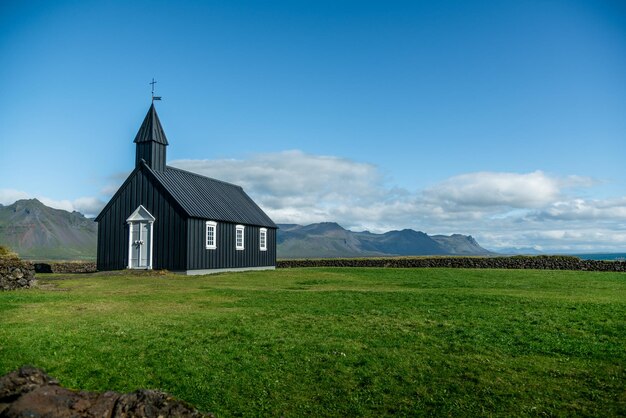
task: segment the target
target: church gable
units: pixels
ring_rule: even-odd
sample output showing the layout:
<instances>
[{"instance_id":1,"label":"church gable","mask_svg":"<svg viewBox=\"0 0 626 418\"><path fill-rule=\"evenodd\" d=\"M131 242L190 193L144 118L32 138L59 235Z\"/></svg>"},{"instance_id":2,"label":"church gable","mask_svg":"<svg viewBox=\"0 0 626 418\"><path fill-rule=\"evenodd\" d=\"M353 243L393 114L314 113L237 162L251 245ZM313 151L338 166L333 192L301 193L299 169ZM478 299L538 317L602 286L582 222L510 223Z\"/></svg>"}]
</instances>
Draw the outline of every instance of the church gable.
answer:
<instances>
[{"instance_id":1,"label":"church gable","mask_svg":"<svg viewBox=\"0 0 626 418\"><path fill-rule=\"evenodd\" d=\"M98 235L98 269L102 270L121 269L128 267L129 242L129 226L128 220L132 217L140 217L145 214L136 211L141 205L154 219L154 247L153 251L154 259L153 268L185 269L186 228L185 223L186 215L182 209L143 166L134 170L95 220L99 222Z\"/></svg>"}]
</instances>

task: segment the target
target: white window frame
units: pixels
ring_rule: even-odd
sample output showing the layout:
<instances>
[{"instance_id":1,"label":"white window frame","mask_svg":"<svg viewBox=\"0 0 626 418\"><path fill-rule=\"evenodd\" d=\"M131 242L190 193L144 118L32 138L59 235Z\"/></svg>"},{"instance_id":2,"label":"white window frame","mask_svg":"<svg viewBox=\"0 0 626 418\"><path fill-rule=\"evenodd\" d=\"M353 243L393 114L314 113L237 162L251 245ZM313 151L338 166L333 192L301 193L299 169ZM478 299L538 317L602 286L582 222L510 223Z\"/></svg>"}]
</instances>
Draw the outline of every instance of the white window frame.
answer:
<instances>
[{"instance_id":1,"label":"white window frame","mask_svg":"<svg viewBox=\"0 0 626 418\"><path fill-rule=\"evenodd\" d=\"M205 248L208 250L215 250L217 247L217 222L213 221L206 221L205 228ZM213 244L209 244L209 229L212 229L213 233Z\"/></svg>"},{"instance_id":2,"label":"white window frame","mask_svg":"<svg viewBox=\"0 0 626 418\"><path fill-rule=\"evenodd\" d=\"M245 227L242 225L236 225L235 239L236 249L237 250L244 250L245 248L245 232L244 234ZM237 237L240 231L241 232L241 244L240 246Z\"/></svg>"},{"instance_id":3,"label":"white window frame","mask_svg":"<svg viewBox=\"0 0 626 418\"><path fill-rule=\"evenodd\" d=\"M259 239L260 251L267 251L267 229L265 228L260 228Z\"/></svg>"}]
</instances>

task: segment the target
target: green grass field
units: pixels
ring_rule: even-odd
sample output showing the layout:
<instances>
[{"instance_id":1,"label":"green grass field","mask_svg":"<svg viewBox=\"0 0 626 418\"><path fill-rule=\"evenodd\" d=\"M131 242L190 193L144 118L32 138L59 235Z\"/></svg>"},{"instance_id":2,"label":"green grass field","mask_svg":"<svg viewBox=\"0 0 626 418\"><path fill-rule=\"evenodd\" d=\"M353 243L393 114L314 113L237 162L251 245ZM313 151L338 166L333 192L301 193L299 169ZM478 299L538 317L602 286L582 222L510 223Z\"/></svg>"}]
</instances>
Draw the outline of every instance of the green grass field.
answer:
<instances>
[{"instance_id":1,"label":"green grass field","mask_svg":"<svg viewBox=\"0 0 626 418\"><path fill-rule=\"evenodd\" d=\"M626 274L561 271L431 269L362 269L316 268L197 276L100 274L68 276L40 275L41 289L0 292L0 374L28 363L43 368L67 387L96 391L113 390L127 392L142 388L160 389L219 416L370 416L381 415L522 416L531 415L626 416Z\"/></svg>"}]
</instances>

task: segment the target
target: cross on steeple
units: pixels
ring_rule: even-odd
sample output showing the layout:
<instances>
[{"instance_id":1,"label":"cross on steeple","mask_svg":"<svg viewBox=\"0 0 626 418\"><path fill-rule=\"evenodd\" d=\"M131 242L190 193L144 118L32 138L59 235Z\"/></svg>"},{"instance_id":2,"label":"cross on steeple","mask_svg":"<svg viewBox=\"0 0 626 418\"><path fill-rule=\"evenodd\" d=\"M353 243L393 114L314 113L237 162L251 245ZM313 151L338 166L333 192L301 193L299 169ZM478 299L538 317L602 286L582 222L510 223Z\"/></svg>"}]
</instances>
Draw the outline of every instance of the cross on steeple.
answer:
<instances>
[{"instance_id":1,"label":"cross on steeple","mask_svg":"<svg viewBox=\"0 0 626 418\"><path fill-rule=\"evenodd\" d=\"M152 86L151 96L152 94L152 102L154 102L156 100L161 100L161 96L155 96L154 93L154 87L157 82L154 78L152 78L152 82L148 83Z\"/></svg>"}]
</instances>

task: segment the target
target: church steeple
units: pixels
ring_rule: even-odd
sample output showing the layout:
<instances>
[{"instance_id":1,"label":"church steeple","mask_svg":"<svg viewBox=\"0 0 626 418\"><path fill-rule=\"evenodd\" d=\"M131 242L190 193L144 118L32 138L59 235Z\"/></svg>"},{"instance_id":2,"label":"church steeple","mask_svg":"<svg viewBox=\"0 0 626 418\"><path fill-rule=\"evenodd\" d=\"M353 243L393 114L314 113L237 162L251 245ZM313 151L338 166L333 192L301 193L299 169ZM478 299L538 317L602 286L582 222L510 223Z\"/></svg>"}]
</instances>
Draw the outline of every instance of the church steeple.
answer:
<instances>
[{"instance_id":1,"label":"church steeple","mask_svg":"<svg viewBox=\"0 0 626 418\"><path fill-rule=\"evenodd\" d=\"M134 143L136 143L136 167L140 166L142 158L153 170L162 171L165 169L166 161L166 147L168 143L167 139L157 114L154 104L153 102L135 138Z\"/></svg>"}]
</instances>

